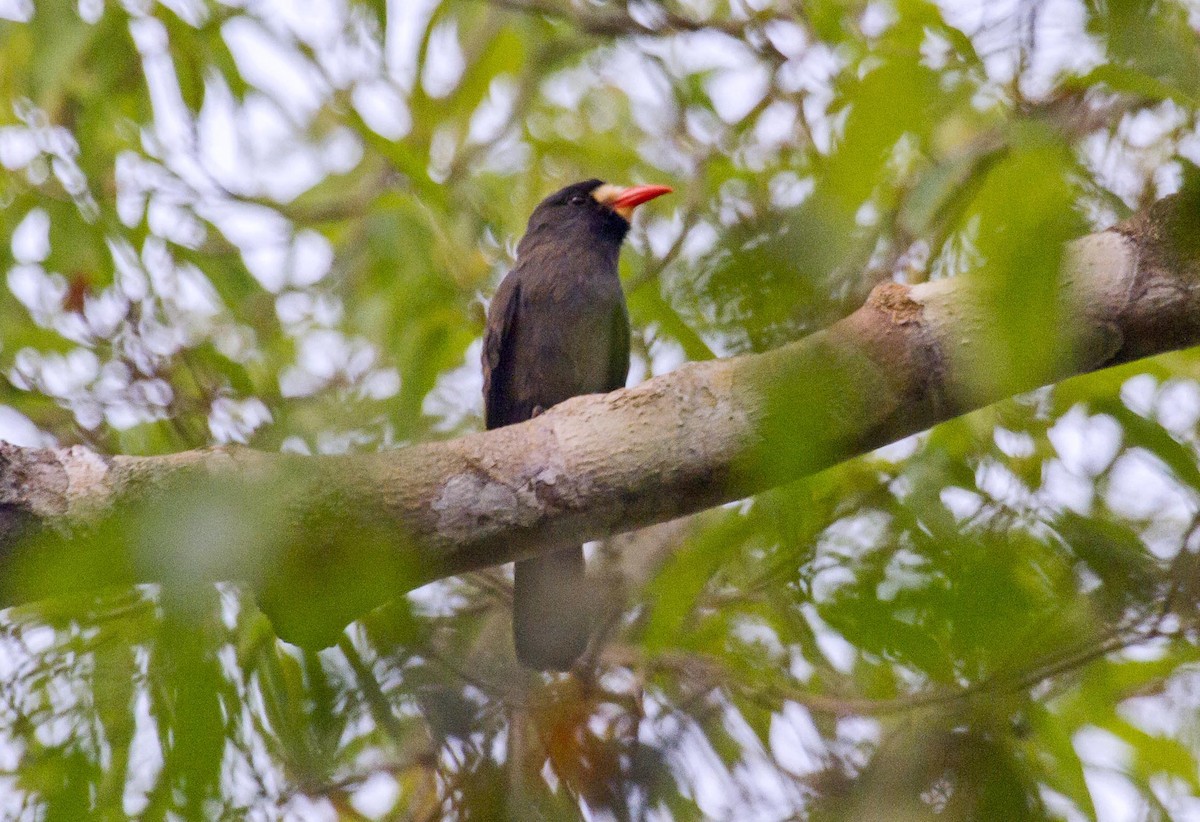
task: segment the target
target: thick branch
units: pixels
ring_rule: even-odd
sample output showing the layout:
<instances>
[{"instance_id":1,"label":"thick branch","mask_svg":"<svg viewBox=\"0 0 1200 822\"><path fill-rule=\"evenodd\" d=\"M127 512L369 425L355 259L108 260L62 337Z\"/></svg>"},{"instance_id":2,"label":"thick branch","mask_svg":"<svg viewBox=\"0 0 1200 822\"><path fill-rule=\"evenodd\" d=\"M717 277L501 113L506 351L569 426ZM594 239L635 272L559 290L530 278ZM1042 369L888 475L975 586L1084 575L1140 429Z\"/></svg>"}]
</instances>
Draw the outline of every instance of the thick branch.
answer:
<instances>
[{"instance_id":1,"label":"thick branch","mask_svg":"<svg viewBox=\"0 0 1200 822\"><path fill-rule=\"evenodd\" d=\"M828 329L770 353L692 364L633 388L571 400L522 425L383 453L345 457L294 457L237 449L207 449L164 457L100 457L82 448L35 450L0 445L0 539L27 519L57 522L90 517L122 496L138 495L187 469L270 475L276 467L288 473L293 505L325 506L333 488L345 517L368 510L373 520L412 538L389 543L385 566L417 569L401 584L414 584L670 519L755 493L862 453L1008 395L1072 375L1200 343L1200 223L1194 201L1168 199L1117 228L1078 240L1069 247L1060 287L1065 345L1052 373L1030 375L1026 385L979 380L976 366L989 362L989 304L979 283L967 277L909 287L889 283L876 289L861 309Z\"/></svg>"}]
</instances>

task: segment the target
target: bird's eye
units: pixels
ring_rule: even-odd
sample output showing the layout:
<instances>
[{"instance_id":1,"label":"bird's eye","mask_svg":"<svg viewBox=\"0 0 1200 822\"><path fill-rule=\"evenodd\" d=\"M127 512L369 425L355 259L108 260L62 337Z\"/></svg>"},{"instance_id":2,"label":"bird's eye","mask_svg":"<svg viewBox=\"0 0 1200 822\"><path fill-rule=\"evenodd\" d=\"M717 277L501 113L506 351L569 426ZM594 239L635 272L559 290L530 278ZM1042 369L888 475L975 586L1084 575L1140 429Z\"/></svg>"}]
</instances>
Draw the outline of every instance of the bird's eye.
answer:
<instances>
[{"instance_id":1,"label":"bird's eye","mask_svg":"<svg viewBox=\"0 0 1200 822\"><path fill-rule=\"evenodd\" d=\"M570 204L575 205L583 205L586 201L585 197L581 195L574 195L569 200Z\"/></svg>"}]
</instances>

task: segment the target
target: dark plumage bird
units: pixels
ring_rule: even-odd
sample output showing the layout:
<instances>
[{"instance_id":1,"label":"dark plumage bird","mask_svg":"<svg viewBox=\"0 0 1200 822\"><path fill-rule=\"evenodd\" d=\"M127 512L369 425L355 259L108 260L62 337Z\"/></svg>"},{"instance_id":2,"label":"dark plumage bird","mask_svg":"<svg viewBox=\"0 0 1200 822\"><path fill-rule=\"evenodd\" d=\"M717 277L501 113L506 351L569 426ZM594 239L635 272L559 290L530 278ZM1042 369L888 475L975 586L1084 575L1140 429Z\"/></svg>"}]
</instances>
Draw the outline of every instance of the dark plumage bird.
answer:
<instances>
[{"instance_id":1,"label":"dark plumage bird","mask_svg":"<svg viewBox=\"0 0 1200 822\"><path fill-rule=\"evenodd\" d=\"M571 396L615 390L625 385L629 364L630 342L629 318L618 275L619 248L628 231L633 208L672 189L651 185L622 188L590 179L567 187L544 199L534 211L517 249L517 263L499 285L489 309L482 356L486 426L490 429L525 421ZM582 545L516 562L513 625L516 654L524 666L542 670L567 670L584 650L590 633L592 599L586 590Z\"/></svg>"}]
</instances>

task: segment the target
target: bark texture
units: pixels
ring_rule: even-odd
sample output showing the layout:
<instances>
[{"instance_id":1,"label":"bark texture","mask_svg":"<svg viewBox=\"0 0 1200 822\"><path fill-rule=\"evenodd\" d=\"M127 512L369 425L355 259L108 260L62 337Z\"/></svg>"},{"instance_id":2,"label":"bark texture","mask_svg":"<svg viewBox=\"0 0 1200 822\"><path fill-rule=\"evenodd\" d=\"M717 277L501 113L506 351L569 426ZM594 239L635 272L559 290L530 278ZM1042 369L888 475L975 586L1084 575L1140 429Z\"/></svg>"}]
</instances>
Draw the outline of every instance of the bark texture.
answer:
<instances>
[{"instance_id":1,"label":"bark texture","mask_svg":"<svg viewBox=\"0 0 1200 822\"><path fill-rule=\"evenodd\" d=\"M1076 240L1067 250L1060 290L1063 347L1052 372L1028 376L1028 384L994 384L979 375L994 352L988 343L989 309L980 284L967 277L912 286L882 284L858 311L824 331L765 354L688 365L632 388L569 400L527 423L383 453L345 457L293 457L233 448L204 449L165 457L100 456L81 448L36 450L0 444L0 540L9 540L31 522L69 523L89 519L123 497L149 493L183 471L236 472L240 476L287 472L292 505L324 504L335 488L348 517L368 510L374 519L408 537L392 544L412 572L411 585L626 531L738 499L839 462L1018 392L1080 373L1200 343L1200 212L1194 199L1168 198L1116 228ZM802 446L779 449L780 437Z\"/></svg>"}]
</instances>

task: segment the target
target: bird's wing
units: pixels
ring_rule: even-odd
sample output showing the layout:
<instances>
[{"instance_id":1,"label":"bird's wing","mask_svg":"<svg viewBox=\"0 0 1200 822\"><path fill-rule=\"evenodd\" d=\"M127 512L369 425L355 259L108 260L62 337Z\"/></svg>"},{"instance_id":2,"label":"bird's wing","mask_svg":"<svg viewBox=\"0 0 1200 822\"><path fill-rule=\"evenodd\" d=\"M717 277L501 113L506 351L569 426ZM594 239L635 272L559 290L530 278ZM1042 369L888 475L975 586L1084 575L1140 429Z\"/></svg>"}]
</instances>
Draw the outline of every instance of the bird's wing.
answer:
<instances>
[{"instance_id":1,"label":"bird's wing","mask_svg":"<svg viewBox=\"0 0 1200 822\"><path fill-rule=\"evenodd\" d=\"M610 366L607 390L612 391L625 386L628 375L630 360L630 318L623 298L615 308L613 313L609 359Z\"/></svg>"},{"instance_id":2,"label":"bird's wing","mask_svg":"<svg viewBox=\"0 0 1200 822\"><path fill-rule=\"evenodd\" d=\"M520 288L516 277L510 274L503 279L494 296L488 312L482 355L483 385L486 429L498 428L505 423L506 410L501 406L511 376L513 343L520 292Z\"/></svg>"}]
</instances>

